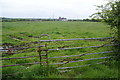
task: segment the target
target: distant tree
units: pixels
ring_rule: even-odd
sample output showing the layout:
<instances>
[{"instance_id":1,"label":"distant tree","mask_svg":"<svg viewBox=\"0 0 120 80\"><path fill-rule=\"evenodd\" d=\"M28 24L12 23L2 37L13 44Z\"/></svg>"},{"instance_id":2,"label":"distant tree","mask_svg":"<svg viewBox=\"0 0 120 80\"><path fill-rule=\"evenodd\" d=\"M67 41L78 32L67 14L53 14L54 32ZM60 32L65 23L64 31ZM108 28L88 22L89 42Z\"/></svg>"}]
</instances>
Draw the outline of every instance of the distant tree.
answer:
<instances>
[{"instance_id":1,"label":"distant tree","mask_svg":"<svg viewBox=\"0 0 120 80\"><path fill-rule=\"evenodd\" d=\"M89 21L97 22L101 22L101 19L95 19L93 18Z\"/></svg>"}]
</instances>

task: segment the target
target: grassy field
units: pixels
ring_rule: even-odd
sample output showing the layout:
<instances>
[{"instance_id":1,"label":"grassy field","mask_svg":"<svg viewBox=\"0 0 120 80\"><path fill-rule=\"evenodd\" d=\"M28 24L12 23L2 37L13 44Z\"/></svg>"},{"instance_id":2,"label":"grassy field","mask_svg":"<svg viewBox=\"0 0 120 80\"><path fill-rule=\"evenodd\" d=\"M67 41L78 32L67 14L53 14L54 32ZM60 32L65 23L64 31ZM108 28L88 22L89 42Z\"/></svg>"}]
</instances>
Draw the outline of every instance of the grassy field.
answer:
<instances>
[{"instance_id":1,"label":"grassy field","mask_svg":"<svg viewBox=\"0 0 120 80\"><path fill-rule=\"evenodd\" d=\"M39 45L38 44L34 42L38 42L38 37L42 34L46 34L50 35L51 39L63 39L82 38L94 38L107 37L111 37L110 33L111 33L109 26L99 22L62 22L58 21L52 22L54 21L49 22L45 21L37 22L38 21L34 22L3 22L2 33L2 41L3 47L9 46L20 47L30 47L35 46L37 47ZM69 72L62 73L54 67L58 66L57 65L45 66L34 65L28 66L19 66L9 67L3 68L3 78L9 78L7 79L14 78L117 78L118 76L118 72L116 68L113 64L117 63L115 61L111 61L111 64L109 64L113 66L109 66L106 64L95 65L94 63L100 62L106 60L104 59L100 60L94 60L86 61L82 62L70 63L63 65L63 67L74 66L76 66L88 64L93 64L93 65L85 67L79 68L70 69L72 70ZM51 49L55 49L59 47L63 47L66 46L67 48L72 47L78 47L95 46L99 46L104 44L110 41L111 40L108 40L104 41L74 41L50 42L46 42L42 43L43 45L46 43L48 44L48 48ZM83 49L69 50L53 51L49 51L49 57L63 56L70 55L76 55L84 53L91 53L102 52L111 50L112 47L104 47L96 50L92 51L94 49L90 48ZM39 54L36 52L37 48L31 48L31 49L22 50L20 51L16 51L16 53L20 53L21 54L7 55L3 55L3 58L21 57L26 56L31 56ZM9 60L3 60L3 65L17 64L26 63L39 62L39 57L35 57L33 58L18 59L16 60L13 59ZM78 60L93 58L103 57L109 55L107 54L98 54L94 55L87 55L79 58ZM75 57L70 57L72 58L63 58L51 59L49 60L49 64L61 62L64 62L73 58ZM43 37L42 40L47 39L49 39L47 37ZM4 74L13 74L11 75L6 75Z\"/></svg>"},{"instance_id":2,"label":"grassy field","mask_svg":"<svg viewBox=\"0 0 120 80\"><path fill-rule=\"evenodd\" d=\"M34 36L40 36L42 34L48 34L50 35L52 39L61 38L61 39L66 38L86 38L103 37L108 37L110 36L109 32L111 31L107 28L109 26L100 23L92 22L5 22L4 21L2 30L3 34L3 43L11 43L15 45L19 44L21 42L26 42L37 41L35 37L34 39ZM9 38L10 36L15 37L16 37L24 40L21 41L16 41L13 39ZM31 39L30 36L33 36Z\"/></svg>"}]
</instances>

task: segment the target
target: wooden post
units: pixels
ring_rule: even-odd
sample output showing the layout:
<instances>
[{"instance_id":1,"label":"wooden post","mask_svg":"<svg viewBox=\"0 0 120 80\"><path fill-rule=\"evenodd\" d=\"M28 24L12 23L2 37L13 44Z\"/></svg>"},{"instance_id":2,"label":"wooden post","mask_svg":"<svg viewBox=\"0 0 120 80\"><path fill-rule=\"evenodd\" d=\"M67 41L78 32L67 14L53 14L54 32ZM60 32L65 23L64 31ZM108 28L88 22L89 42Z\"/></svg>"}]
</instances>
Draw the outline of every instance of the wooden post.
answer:
<instances>
[{"instance_id":1,"label":"wooden post","mask_svg":"<svg viewBox=\"0 0 120 80\"><path fill-rule=\"evenodd\" d=\"M45 44L46 50L46 62L48 66L48 51L47 44Z\"/></svg>"},{"instance_id":2,"label":"wooden post","mask_svg":"<svg viewBox=\"0 0 120 80\"><path fill-rule=\"evenodd\" d=\"M7 51L10 56L12 53L12 48L8 48L8 51Z\"/></svg>"},{"instance_id":3,"label":"wooden post","mask_svg":"<svg viewBox=\"0 0 120 80\"><path fill-rule=\"evenodd\" d=\"M38 51L37 51L39 55L40 59L40 66L42 64L42 60L41 51L40 47L38 47Z\"/></svg>"}]
</instances>

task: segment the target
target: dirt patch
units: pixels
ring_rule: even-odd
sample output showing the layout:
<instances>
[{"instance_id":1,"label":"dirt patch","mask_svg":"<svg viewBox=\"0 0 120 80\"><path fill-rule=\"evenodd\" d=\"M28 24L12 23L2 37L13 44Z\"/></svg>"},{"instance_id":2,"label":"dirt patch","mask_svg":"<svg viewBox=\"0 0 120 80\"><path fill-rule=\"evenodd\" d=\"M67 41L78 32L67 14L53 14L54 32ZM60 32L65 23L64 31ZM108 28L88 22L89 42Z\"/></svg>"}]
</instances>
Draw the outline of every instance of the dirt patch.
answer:
<instances>
[{"instance_id":1,"label":"dirt patch","mask_svg":"<svg viewBox=\"0 0 120 80\"><path fill-rule=\"evenodd\" d=\"M38 38L38 36L33 36L33 35L26 32L20 32L19 34L32 38Z\"/></svg>"},{"instance_id":2,"label":"dirt patch","mask_svg":"<svg viewBox=\"0 0 120 80\"><path fill-rule=\"evenodd\" d=\"M23 38L15 36L9 35L9 37L15 40L23 40Z\"/></svg>"}]
</instances>

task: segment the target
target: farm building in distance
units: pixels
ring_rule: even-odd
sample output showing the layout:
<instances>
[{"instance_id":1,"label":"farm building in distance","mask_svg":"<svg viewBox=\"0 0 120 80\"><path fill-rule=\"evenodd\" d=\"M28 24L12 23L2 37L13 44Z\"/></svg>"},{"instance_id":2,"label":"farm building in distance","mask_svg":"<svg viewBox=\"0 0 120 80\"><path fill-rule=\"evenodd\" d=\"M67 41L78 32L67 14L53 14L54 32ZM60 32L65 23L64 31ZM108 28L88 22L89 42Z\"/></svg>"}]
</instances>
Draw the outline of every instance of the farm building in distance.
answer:
<instances>
[{"instance_id":1,"label":"farm building in distance","mask_svg":"<svg viewBox=\"0 0 120 80\"><path fill-rule=\"evenodd\" d=\"M67 18L61 17L59 17L59 21L67 21Z\"/></svg>"}]
</instances>

